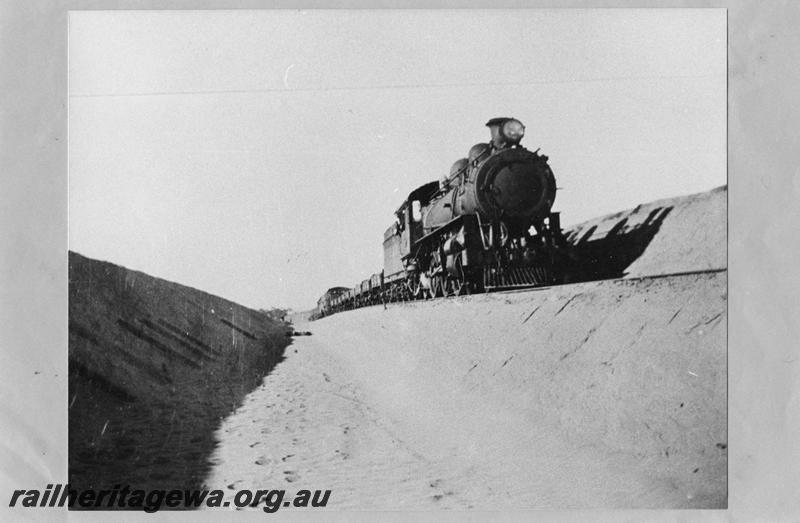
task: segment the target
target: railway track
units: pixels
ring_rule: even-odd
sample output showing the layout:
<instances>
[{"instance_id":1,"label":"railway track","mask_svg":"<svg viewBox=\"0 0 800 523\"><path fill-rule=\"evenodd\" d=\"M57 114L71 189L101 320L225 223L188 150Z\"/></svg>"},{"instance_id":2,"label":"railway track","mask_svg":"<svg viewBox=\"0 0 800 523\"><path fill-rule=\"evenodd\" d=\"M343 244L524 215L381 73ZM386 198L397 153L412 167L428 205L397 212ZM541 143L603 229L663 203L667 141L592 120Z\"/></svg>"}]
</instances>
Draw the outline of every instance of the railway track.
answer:
<instances>
[{"instance_id":1,"label":"railway track","mask_svg":"<svg viewBox=\"0 0 800 523\"><path fill-rule=\"evenodd\" d=\"M710 274L722 272L726 272L728 268L718 268L716 269L710 269L691 271L686 271L644 276L640 276L628 278L613 278L577 281L571 283L584 283L596 281L624 280L627 281L639 281L671 277L704 274ZM521 292L538 291L543 291L555 287L559 287L570 284L561 284L563 285L539 286L532 285L530 286L520 286L512 288L503 288L487 291L487 293L499 294L509 294Z\"/></svg>"}]
</instances>

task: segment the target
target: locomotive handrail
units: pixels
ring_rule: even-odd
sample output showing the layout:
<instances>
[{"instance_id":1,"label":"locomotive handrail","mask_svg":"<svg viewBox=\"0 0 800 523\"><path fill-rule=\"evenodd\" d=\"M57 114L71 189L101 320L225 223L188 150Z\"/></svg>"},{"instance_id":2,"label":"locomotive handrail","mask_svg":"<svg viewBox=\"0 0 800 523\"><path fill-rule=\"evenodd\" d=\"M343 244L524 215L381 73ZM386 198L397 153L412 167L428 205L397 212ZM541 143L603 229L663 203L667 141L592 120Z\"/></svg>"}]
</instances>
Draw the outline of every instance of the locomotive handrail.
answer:
<instances>
[{"instance_id":1,"label":"locomotive handrail","mask_svg":"<svg viewBox=\"0 0 800 523\"><path fill-rule=\"evenodd\" d=\"M478 223L480 235L484 250L490 249L493 243L493 232L492 223L488 224L489 226L489 231L488 246L487 241L484 235L484 224L483 224L479 213L477 213L476 216Z\"/></svg>"}]
</instances>

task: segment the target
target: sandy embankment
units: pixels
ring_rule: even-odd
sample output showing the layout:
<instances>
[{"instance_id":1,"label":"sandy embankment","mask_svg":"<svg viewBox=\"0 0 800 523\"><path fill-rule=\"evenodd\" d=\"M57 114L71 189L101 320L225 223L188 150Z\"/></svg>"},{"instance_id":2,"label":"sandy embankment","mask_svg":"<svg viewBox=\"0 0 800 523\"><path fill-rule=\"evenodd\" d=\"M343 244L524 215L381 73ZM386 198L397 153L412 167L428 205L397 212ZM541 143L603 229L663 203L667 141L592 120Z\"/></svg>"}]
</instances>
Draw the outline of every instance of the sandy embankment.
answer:
<instances>
[{"instance_id":1,"label":"sandy embankment","mask_svg":"<svg viewBox=\"0 0 800 523\"><path fill-rule=\"evenodd\" d=\"M375 307L339 314L297 328L314 331L313 337L297 338L286 359L221 427L208 486L238 488L333 489L330 507L365 509L584 507L725 507L727 502L726 357L727 285L725 246L726 187L704 193L654 202L577 225L566 232L579 262L574 279L629 278L574 284L548 289ZM712 272L643 279L631 278L691 271Z\"/></svg>"},{"instance_id":2,"label":"sandy embankment","mask_svg":"<svg viewBox=\"0 0 800 523\"><path fill-rule=\"evenodd\" d=\"M727 268L727 187L723 186L710 191L686 196L659 200L640 205L632 209L596 218L571 227L564 232L579 261L574 280L590 280L602 278L636 277Z\"/></svg>"},{"instance_id":3,"label":"sandy embankment","mask_svg":"<svg viewBox=\"0 0 800 523\"><path fill-rule=\"evenodd\" d=\"M365 309L335 315L307 325L315 335L296 339L286 358L219 431L221 443L212 459L216 464L207 482L209 486L332 489L331 505L338 508L661 507L720 507L726 504L726 272L651 279L574 284L542 291L487 295Z\"/></svg>"},{"instance_id":4,"label":"sandy embankment","mask_svg":"<svg viewBox=\"0 0 800 523\"><path fill-rule=\"evenodd\" d=\"M214 446L213 433L221 418L230 413L282 357L287 326L274 322L261 313L204 292L70 252L69 259L69 482L73 488L107 489L117 484L140 488L192 488L200 485L208 470L208 457Z\"/></svg>"}]
</instances>

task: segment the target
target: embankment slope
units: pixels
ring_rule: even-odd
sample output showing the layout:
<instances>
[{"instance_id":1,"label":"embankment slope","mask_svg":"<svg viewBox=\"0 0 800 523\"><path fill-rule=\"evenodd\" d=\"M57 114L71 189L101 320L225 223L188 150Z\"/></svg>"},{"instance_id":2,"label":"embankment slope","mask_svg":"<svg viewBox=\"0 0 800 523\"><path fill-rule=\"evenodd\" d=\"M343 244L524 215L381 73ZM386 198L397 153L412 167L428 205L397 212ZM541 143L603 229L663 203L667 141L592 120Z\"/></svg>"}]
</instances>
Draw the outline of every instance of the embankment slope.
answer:
<instances>
[{"instance_id":1,"label":"embankment slope","mask_svg":"<svg viewBox=\"0 0 800 523\"><path fill-rule=\"evenodd\" d=\"M654 201L631 209L593 219L566 229L567 239L579 261L575 280L603 278L648 276L727 268L727 185L710 191L686 196Z\"/></svg>"},{"instance_id":2,"label":"embankment slope","mask_svg":"<svg viewBox=\"0 0 800 523\"><path fill-rule=\"evenodd\" d=\"M69 252L69 476L72 487L109 488L117 483L139 488L186 488L200 484L207 471L207 458L213 447L213 432L220 419L229 413L280 359L287 342L287 326L270 320L265 315L208 293Z\"/></svg>"}]
</instances>

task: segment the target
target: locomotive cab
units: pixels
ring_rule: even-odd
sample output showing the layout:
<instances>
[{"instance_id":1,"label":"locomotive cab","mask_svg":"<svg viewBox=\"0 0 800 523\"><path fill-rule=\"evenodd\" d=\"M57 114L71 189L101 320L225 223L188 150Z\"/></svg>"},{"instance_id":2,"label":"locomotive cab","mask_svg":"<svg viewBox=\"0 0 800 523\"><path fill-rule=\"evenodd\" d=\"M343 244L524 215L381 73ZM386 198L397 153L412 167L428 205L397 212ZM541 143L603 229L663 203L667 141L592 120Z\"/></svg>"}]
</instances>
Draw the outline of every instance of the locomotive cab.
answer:
<instances>
[{"instance_id":1,"label":"locomotive cab","mask_svg":"<svg viewBox=\"0 0 800 523\"><path fill-rule=\"evenodd\" d=\"M423 209L427 208L434 197L439 191L439 182L431 182L422 186L410 193L406 201L401 207L404 216L405 224L405 228L408 232L407 241L404 246L403 255L410 253L411 248L416 241L423 236Z\"/></svg>"},{"instance_id":2,"label":"locomotive cab","mask_svg":"<svg viewBox=\"0 0 800 523\"><path fill-rule=\"evenodd\" d=\"M407 270L404 261L412 254L413 244L423 236L423 211L430 203L439 190L439 182L435 181L426 184L411 192L395 213L396 222L384 232L384 271L386 275L392 275Z\"/></svg>"}]
</instances>

